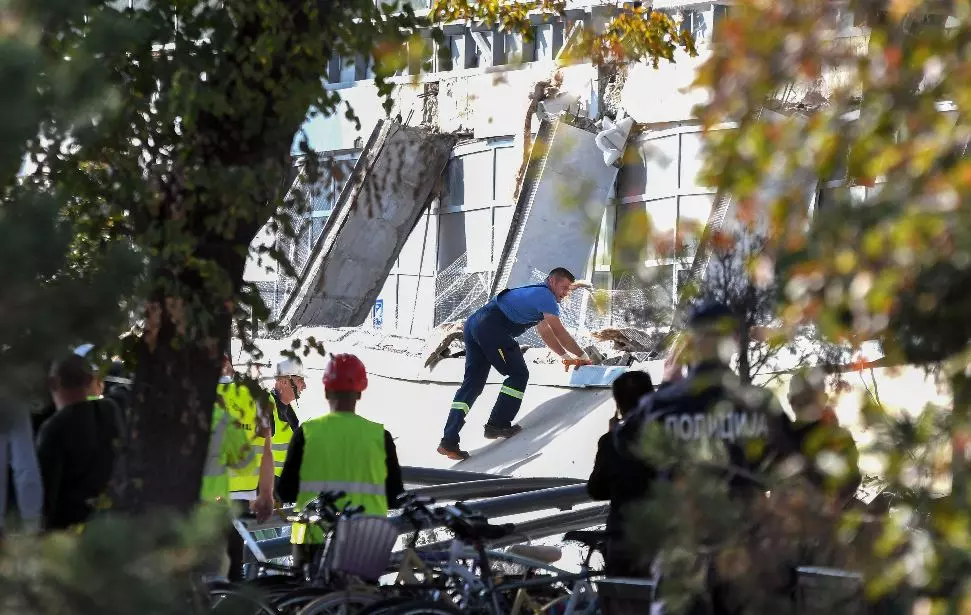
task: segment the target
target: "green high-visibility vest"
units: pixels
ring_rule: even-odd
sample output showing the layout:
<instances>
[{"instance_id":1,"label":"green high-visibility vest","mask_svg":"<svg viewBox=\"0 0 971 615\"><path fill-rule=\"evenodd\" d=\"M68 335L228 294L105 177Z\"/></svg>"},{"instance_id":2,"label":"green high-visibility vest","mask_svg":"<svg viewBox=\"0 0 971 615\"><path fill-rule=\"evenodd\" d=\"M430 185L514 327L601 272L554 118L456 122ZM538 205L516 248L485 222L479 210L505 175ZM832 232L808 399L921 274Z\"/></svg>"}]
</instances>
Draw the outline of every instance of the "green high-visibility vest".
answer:
<instances>
[{"instance_id":1,"label":"green high-visibility vest","mask_svg":"<svg viewBox=\"0 0 971 615\"><path fill-rule=\"evenodd\" d=\"M233 382L219 384L217 388L218 393L227 412L246 431L251 449L253 453L252 460L242 467L231 469L230 474L230 491L254 491L258 488L260 463L262 458L263 438L257 436L258 410L256 402L247 388L243 385Z\"/></svg>"},{"instance_id":2,"label":"green high-visibility vest","mask_svg":"<svg viewBox=\"0 0 971 615\"><path fill-rule=\"evenodd\" d=\"M304 437L304 447L299 475L300 485L295 508L300 509L321 492L338 490L346 492L347 496L336 503L341 508L348 503L354 506L363 506L367 515L387 515L388 508L385 484L387 473L384 426L349 412L333 412L306 422L302 426ZM291 539L293 544L322 543L324 536L320 527L294 524Z\"/></svg>"},{"instance_id":3,"label":"green high-visibility vest","mask_svg":"<svg viewBox=\"0 0 971 615\"><path fill-rule=\"evenodd\" d=\"M247 432L221 406L217 405L213 408L210 438L200 492L200 500L207 502L228 502L230 491L230 468L244 466L252 462L253 450L249 445Z\"/></svg>"}]
</instances>

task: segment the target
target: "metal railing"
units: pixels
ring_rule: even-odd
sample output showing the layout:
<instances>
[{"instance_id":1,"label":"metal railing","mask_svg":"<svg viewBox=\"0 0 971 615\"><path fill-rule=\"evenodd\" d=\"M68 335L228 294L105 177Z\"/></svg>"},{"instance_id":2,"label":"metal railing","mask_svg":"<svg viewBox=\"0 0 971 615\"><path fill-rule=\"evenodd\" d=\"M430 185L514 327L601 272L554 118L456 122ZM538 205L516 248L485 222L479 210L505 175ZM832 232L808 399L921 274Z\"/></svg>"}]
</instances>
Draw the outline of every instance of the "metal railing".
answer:
<instances>
[{"instance_id":1,"label":"metal railing","mask_svg":"<svg viewBox=\"0 0 971 615\"><path fill-rule=\"evenodd\" d=\"M547 477L530 478L506 477L489 474L411 467L402 467L403 479L407 484L427 484L409 491L444 501L462 500L470 507L489 517L501 517L555 509L567 511L578 505L590 502L585 482L579 479ZM556 513L518 524L515 534L493 544L500 546L604 524L609 506L601 505L575 511ZM277 558L289 555L291 551L289 535L257 541L257 548L267 558ZM409 520L399 515L391 517L401 534L408 534L417 529L433 529L438 526L415 528ZM251 531L257 528L264 529L282 526L282 521L276 521L249 527Z\"/></svg>"}]
</instances>

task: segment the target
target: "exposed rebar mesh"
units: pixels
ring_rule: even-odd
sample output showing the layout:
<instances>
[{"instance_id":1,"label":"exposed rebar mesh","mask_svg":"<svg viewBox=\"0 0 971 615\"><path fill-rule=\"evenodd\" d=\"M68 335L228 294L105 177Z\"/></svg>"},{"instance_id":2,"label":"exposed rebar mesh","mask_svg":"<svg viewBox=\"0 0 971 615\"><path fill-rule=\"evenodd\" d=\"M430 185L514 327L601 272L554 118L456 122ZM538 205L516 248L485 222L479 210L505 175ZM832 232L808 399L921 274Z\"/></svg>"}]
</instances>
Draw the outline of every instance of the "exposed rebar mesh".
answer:
<instances>
[{"instance_id":1,"label":"exposed rebar mesh","mask_svg":"<svg viewBox=\"0 0 971 615\"><path fill-rule=\"evenodd\" d=\"M298 277L307 265L313 246L324 230L327 221L356 163L359 154L344 154L339 157L326 157L320 160L316 167L316 181L309 181L305 169L301 169L292 183L281 209L275 219L280 231L276 233L277 246L283 257L287 259ZM277 320L287 298L296 286L297 278L286 273L281 266L278 280L257 282L257 286L270 312L270 321Z\"/></svg>"},{"instance_id":2,"label":"exposed rebar mesh","mask_svg":"<svg viewBox=\"0 0 971 615\"><path fill-rule=\"evenodd\" d=\"M450 265L437 274L435 283L434 322L436 326L443 323L463 320L487 302L493 274L489 272L467 272L467 253L463 253Z\"/></svg>"}]
</instances>

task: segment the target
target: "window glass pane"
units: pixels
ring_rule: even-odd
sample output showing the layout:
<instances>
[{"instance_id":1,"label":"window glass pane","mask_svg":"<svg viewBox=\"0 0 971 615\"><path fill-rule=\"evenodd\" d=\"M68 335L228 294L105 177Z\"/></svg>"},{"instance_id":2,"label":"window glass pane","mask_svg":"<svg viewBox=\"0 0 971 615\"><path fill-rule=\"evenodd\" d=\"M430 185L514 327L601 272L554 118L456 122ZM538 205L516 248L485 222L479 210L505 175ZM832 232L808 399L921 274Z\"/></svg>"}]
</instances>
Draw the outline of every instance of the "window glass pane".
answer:
<instances>
[{"instance_id":1,"label":"window glass pane","mask_svg":"<svg viewBox=\"0 0 971 615\"><path fill-rule=\"evenodd\" d=\"M541 24L535 28L535 37L534 41L535 47L535 58L537 61L550 60L554 59L554 47L553 40L554 28L553 24Z\"/></svg>"},{"instance_id":2,"label":"window glass pane","mask_svg":"<svg viewBox=\"0 0 971 615\"><path fill-rule=\"evenodd\" d=\"M679 197L679 214L678 229L679 239L688 251L693 252L697 247L710 215L714 199L714 195L694 195Z\"/></svg>"},{"instance_id":3,"label":"window glass pane","mask_svg":"<svg viewBox=\"0 0 971 615\"><path fill-rule=\"evenodd\" d=\"M491 148L484 151L463 155L465 204L487 203L494 199L494 152Z\"/></svg>"},{"instance_id":4,"label":"window glass pane","mask_svg":"<svg viewBox=\"0 0 971 615\"><path fill-rule=\"evenodd\" d=\"M513 196L521 159L517 149L512 147L504 147L495 149L495 198L498 203L514 204Z\"/></svg>"},{"instance_id":5,"label":"window glass pane","mask_svg":"<svg viewBox=\"0 0 971 615\"><path fill-rule=\"evenodd\" d=\"M464 220L464 212L444 213L439 216L438 270L441 271L451 266L459 257L463 257L466 251L466 242Z\"/></svg>"},{"instance_id":6,"label":"window glass pane","mask_svg":"<svg viewBox=\"0 0 971 615\"><path fill-rule=\"evenodd\" d=\"M648 216L650 232L648 238L647 252L644 260L671 258L675 256L674 249L675 245L674 241L677 222L677 198L668 198L646 203L646 212Z\"/></svg>"},{"instance_id":7,"label":"window glass pane","mask_svg":"<svg viewBox=\"0 0 971 615\"><path fill-rule=\"evenodd\" d=\"M464 203L465 186L464 185L464 158L454 157L448 161L445 173L445 186L442 203L443 207L459 206Z\"/></svg>"},{"instance_id":8,"label":"window glass pane","mask_svg":"<svg viewBox=\"0 0 971 615\"><path fill-rule=\"evenodd\" d=\"M625 151L622 166L618 174L617 187L618 197L631 197L644 194L646 190L646 168L644 159L640 149L636 144L630 144Z\"/></svg>"},{"instance_id":9,"label":"window glass pane","mask_svg":"<svg viewBox=\"0 0 971 615\"><path fill-rule=\"evenodd\" d=\"M486 232L492 224L492 209L482 209L473 211L464 212L465 221L464 228L466 238L468 266L468 271L490 271L492 267L492 237L490 233Z\"/></svg>"},{"instance_id":10,"label":"window glass pane","mask_svg":"<svg viewBox=\"0 0 971 615\"><path fill-rule=\"evenodd\" d=\"M356 70L353 59L341 57L340 82L352 82L356 80Z\"/></svg>"},{"instance_id":11,"label":"window glass pane","mask_svg":"<svg viewBox=\"0 0 971 615\"><path fill-rule=\"evenodd\" d=\"M693 191L701 186L698 177L703 165L703 137L701 132L695 133L685 133L681 135L681 153L680 186L683 191Z\"/></svg>"},{"instance_id":12,"label":"window glass pane","mask_svg":"<svg viewBox=\"0 0 971 615\"><path fill-rule=\"evenodd\" d=\"M648 235L648 224L645 205L641 203L617 205L615 231L611 265L614 270L619 272L629 270L636 271L640 264L644 259L644 250Z\"/></svg>"},{"instance_id":13,"label":"window glass pane","mask_svg":"<svg viewBox=\"0 0 971 615\"><path fill-rule=\"evenodd\" d=\"M678 172L679 135L672 135L666 137L649 140L640 144L640 150L645 166L645 173L643 193L651 197L672 195L677 192L679 179Z\"/></svg>"}]
</instances>

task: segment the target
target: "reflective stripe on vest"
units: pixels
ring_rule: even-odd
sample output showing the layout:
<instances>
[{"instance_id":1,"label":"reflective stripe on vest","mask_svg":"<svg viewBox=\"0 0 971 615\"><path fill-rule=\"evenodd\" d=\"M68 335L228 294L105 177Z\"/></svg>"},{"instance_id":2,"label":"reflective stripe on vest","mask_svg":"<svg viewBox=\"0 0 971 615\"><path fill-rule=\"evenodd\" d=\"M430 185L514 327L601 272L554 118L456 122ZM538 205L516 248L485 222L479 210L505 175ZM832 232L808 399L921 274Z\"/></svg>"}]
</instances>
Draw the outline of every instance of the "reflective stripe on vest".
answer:
<instances>
[{"instance_id":1,"label":"reflective stripe on vest","mask_svg":"<svg viewBox=\"0 0 971 615\"><path fill-rule=\"evenodd\" d=\"M280 476L285 462L288 449L293 433L289 423L279 418L278 410L275 406L275 399L274 402L273 414L274 420L274 433L271 440L271 448L274 461L274 475Z\"/></svg>"},{"instance_id":2,"label":"reflective stripe on vest","mask_svg":"<svg viewBox=\"0 0 971 615\"><path fill-rule=\"evenodd\" d=\"M300 487L295 508L300 509L323 491L343 490L347 495L336 503L339 509L346 505L363 506L368 515L387 515L388 507L385 486L387 471L383 425L348 412L333 412L306 422L302 426L304 437L304 448L300 472ZM324 534L320 527L294 524L290 542L298 544L323 542Z\"/></svg>"},{"instance_id":3,"label":"reflective stripe on vest","mask_svg":"<svg viewBox=\"0 0 971 615\"><path fill-rule=\"evenodd\" d=\"M386 490L385 485L377 485L366 483L338 481L301 481L299 485L299 491L319 493L326 491L343 491L347 493L358 493L362 494L382 496L386 494Z\"/></svg>"},{"instance_id":4,"label":"reflective stripe on vest","mask_svg":"<svg viewBox=\"0 0 971 615\"><path fill-rule=\"evenodd\" d=\"M228 469L222 461L222 448L229 422L229 415L225 410L217 405L213 410L213 425L208 446L206 462L203 473L200 497L203 501L215 501L221 498L228 499L230 490Z\"/></svg>"}]
</instances>

